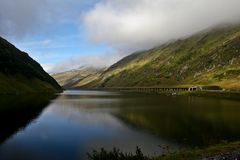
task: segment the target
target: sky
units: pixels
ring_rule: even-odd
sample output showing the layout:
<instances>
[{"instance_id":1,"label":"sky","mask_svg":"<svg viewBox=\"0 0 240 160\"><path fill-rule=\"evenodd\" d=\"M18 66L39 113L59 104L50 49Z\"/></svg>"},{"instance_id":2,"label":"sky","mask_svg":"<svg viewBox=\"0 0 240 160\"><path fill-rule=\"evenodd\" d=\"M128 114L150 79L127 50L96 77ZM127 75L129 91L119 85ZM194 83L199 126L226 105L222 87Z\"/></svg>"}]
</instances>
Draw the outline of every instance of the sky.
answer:
<instances>
[{"instance_id":1,"label":"sky","mask_svg":"<svg viewBox=\"0 0 240 160\"><path fill-rule=\"evenodd\" d=\"M151 48L162 44L169 41L189 36L207 28L223 24L236 23L240 22L240 0L40 0L0 0L0 35L12 43L18 48L26 52L43 66L46 71L50 73L55 73L77 68L84 65L90 65L98 67L103 67L108 66L116 62L123 57L137 51Z\"/></svg>"}]
</instances>

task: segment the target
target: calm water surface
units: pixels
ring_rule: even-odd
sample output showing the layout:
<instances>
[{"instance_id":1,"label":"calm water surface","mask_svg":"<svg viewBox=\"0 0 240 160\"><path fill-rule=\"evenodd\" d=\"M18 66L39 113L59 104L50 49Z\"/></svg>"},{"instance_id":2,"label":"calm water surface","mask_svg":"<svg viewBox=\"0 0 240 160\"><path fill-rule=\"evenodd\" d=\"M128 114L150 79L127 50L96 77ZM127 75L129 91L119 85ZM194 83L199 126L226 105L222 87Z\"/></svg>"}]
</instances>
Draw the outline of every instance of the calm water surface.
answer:
<instances>
[{"instance_id":1,"label":"calm water surface","mask_svg":"<svg viewBox=\"0 0 240 160\"><path fill-rule=\"evenodd\" d=\"M205 147L225 141L231 141L240 140L240 101L220 99L189 97L172 97L156 95L133 94L125 93L97 91L67 91L57 97L44 95L38 96L23 97L15 96L1 96L0 101L0 159L3 160L63 160L67 159L72 160L82 160L86 159L86 153L102 147L109 149L116 147L127 152L134 152L136 147L139 146L145 154L150 155L160 154L164 152L159 146L168 146L173 151L181 149L196 147Z\"/></svg>"}]
</instances>

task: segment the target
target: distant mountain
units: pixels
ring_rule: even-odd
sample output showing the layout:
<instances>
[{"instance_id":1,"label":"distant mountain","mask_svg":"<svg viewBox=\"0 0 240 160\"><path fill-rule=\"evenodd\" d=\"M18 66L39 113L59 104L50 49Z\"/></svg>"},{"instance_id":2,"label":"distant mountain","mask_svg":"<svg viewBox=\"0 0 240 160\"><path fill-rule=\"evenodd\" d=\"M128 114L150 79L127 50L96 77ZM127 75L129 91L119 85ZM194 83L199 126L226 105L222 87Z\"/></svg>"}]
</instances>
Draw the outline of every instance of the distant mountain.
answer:
<instances>
[{"instance_id":1,"label":"distant mountain","mask_svg":"<svg viewBox=\"0 0 240 160\"><path fill-rule=\"evenodd\" d=\"M21 51L4 39L0 37L0 93L19 93L42 92L58 92L62 91L62 89L60 85L49 75L45 72L41 66L26 53Z\"/></svg>"},{"instance_id":2,"label":"distant mountain","mask_svg":"<svg viewBox=\"0 0 240 160\"><path fill-rule=\"evenodd\" d=\"M101 75L98 71L94 78L86 80L89 82L84 84L84 88L98 88L121 87L139 87L168 86L191 85L216 85L231 89L240 89L240 25L236 25L234 26L223 26L216 28L206 30L187 38L168 43L152 49L135 53L124 58L101 73ZM85 81L84 77L80 81ZM94 73L90 75L94 77Z\"/></svg>"},{"instance_id":3,"label":"distant mountain","mask_svg":"<svg viewBox=\"0 0 240 160\"><path fill-rule=\"evenodd\" d=\"M52 75L62 87L66 89L77 88L82 88L87 84L88 84L93 81L99 78L100 74L104 71L105 68L99 68L87 66L83 66L76 69L60 73L54 74Z\"/></svg>"}]
</instances>

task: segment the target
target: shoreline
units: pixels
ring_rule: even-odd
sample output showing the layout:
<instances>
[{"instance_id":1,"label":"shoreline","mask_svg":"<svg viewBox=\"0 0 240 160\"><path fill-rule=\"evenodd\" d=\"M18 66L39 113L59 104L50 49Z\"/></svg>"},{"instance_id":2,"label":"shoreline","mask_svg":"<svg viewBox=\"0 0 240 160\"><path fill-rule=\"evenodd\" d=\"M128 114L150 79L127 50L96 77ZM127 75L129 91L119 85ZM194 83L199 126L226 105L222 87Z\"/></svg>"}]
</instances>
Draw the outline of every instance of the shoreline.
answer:
<instances>
[{"instance_id":1,"label":"shoreline","mask_svg":"<svg viewBox=\"0 0 240 160\"><path fill-rule=\"evenodd\" d=\"M195 92L180 93L180 95L192 96L201 97L206 97L217 98L221 99L221 98L225 99L236 100L240 100L240 92L234 91L193 91Z\"/></svg>"},{"instance_id":2,"label":"shoreline","mask_svg":"<svg viewBox=\"0 0 240 160\"><path fill-rule=\"evenodd\" d=\"M155 158L152 159L157 160L212 160L233 159L240 158L240 141L235 141L237 142L231 142L227 143L227 142L211 146L207 148L201 149L197 149L182 151L174 153L169 153L171 154L159 156Z\"/></svg>"},{"instance_id":3,"label":"shoreline","mask_svg":"<svg viewBox=\"0 0 240 160\"><path fill-rule=\"evenodd\" d=\"M170 91L172 90L166 91L156 90L149 88L141 88L143 89L136 88L132 88L128 87L130 88L84 88L68 89L71 90L80 90L99 91L117 91L125 93L132 93L151 94L159 95L174 96L189 96L202 97L217 98L221 99L219 98L234 100L240 100L240 91L236 90L205 90L187 91Z\"/></svg>"},{"instance_id":4,"label":"shoreline","mask_svg":"<svg viewBox=\"0 0 240 160\"><path fill-rule=\"evenodd\" d=\"M201 149L191 149L174 152L171 153L167 152L166 154L151 156L144 155L139 147L136 147L136 151L135 154L131 152L129 153L123 152L116 148L111 149L113 150L106 150L102 147L99 151L94 149L92 153L87 153L88 159L90 160L103 159L101 160L114 159L122 159L137 160L135 159L144 160L226 160L238 160L240 157L240 141L235 141L237 142L228 142L230 143L225 142L205 148Z\"/></svg>"}]
</instances>

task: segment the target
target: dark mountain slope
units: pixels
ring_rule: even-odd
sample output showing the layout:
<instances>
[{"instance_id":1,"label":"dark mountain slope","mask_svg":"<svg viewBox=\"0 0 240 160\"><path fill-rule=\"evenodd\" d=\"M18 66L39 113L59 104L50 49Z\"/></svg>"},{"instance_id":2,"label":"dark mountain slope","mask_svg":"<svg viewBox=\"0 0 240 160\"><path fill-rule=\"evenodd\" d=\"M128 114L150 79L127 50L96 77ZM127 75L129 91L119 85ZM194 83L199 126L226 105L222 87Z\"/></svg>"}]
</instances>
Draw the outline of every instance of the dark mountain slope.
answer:
<instances>
[{"instance_id":1,"label":"dark mountain slope","mask_svg":"<svg viewBox=\"0 0 240 160\"><path fill-rule=\"evenodd\" d=\"M4 39L0 37L0 93L8 93L31 92L58 92L62 90L61 88L55 80L45 72L41 66L35 61L26 53L19 50L14 46Z\"/></svg>"}]
</instances>

